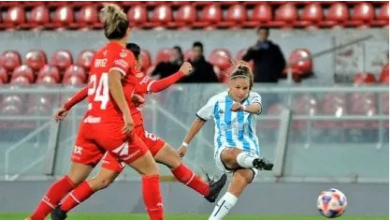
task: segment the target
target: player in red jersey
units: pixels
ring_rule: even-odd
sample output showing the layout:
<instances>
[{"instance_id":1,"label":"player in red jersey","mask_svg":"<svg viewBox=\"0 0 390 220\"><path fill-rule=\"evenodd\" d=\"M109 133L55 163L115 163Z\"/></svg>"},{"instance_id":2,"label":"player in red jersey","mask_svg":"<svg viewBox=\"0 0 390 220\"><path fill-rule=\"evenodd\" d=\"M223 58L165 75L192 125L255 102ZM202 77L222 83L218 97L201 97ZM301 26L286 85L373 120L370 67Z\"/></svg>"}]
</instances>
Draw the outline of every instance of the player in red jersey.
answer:
<instances>
[{"instance_id":1,"label":"player in red jersey","mask_svg":"<svg viewBox=\"0 0 390 220\"><path fill-rule=\"evenodd\" d=\"M139 83L135 90L135 95L138 103L132 103L130 108L132 117L134 121L134 133L138 135L145 142L156 161L169 167L174 175L179 181L193 189L206 198L210 202L214 202L226 181L226 175L223 175L218 181L206 183L192 171L183 164L177 152L168 144L163 140L151 133L146 132L143 125L143 119L141 109L138 105L144 103L147 93L153 93L162 91L178 81L184 76L189 74L192 68L190 63L185 62L178 72L166 78L156 81L140 72L136 76ZM90 197L92 194L109 186L122 171L125 168L111 154L107 153L104 157L101 169L98 174L94 178L84 182L69 194L59 207L54 209L51 216L53 220L62 220L66 219L66 213ZM87 95L87 88L83 88L67 101L61 109L60 108L55 117L56 120L63 120L71 108L76 104L82 101ZM138 69L140 69L142 62L140 54L142 49L136 44L130 43L125 47L130 50L136 58Z\"/></svg>"},{"instance_id":2,"label":"player in red jersey","mask_svg":"<svg viewBox=\"0 0 390 220\"><path fill-rule=\"evenodd\" d=\"M68 193L85 180L102 157L105 152L109 152L117 160L129 165L142 175L142 192L147 211L151 220L163 220L163 208L159 182L158 167L151 154L143 141L136 135L132 133L134 123L131 117L129 103L125 100L129 100L137 82L136 77L134 55L124 47L130 32L127 15L117 6L113 4L105 4L102 10L101 18L104 24L104 33L109 43L98 51L93 58L90 70L88 89L88 109L80 125L78 136L72 155L72 165L68 174L61 179L52 184L34 213L27 219L32 220L43 220L59 203ZM124 94L124 90L130 90Z\"/></svg>"}]
</instances>

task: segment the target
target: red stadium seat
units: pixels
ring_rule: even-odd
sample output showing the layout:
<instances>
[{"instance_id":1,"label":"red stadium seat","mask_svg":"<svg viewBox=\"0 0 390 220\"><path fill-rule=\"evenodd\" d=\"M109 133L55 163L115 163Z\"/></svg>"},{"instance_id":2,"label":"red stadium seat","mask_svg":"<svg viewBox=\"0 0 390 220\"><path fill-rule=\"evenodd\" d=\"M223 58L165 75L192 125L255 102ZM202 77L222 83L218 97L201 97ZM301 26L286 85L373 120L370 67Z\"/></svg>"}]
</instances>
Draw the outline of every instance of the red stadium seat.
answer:
<instances>
[{"instance_id":1,"label":"red stadium seat","mask_svg":"<svg viewBox=\"0 0 390 220\"><path fill-rule=\"evenodd\" d=\"M304 8L302 14L301 24L305 26L311 25L315 25L319 23L323 20L323 10L320 4L318 3L310 3L312 4L307 4Z\"/></svg>"},{"instance_id":2,"label":"red stadium seat","mask_svg":"<svg viewBox=\"0 0 390 220\"><path fill-rule=\"evenodd\" d=\"M0 67L0 79L3 83L7 83L8 81L8 77L9 79L6 69L1 66Z\"/></svg>"},{"instance_id":3,"label":"red stadium seat","mask_svg":"<svg viewBox=\"0 0 390 220\"><path fill-rule=\"evenodd\" d=\"M382 107L381 110L382 114L390 115L389 114L389 93L382 93L381 95L380 93L381 107Z\"/></svg>"},{"instance_id":4,"label":"red stadium seat","mask_svg":"<svg viewBox=\"0 0 390 220\"><path fill-rule=\"evenodd\" d=\"M180 27L191 25L195 22L196 22L197 16L197 14L195 6L188 4L190 5L184 5L179 8L175 21L177 26Z\"/></svg>"},{"instance_id":5,"label":"red stadium seat","mask_svg":"<svg viewBox=\"0 0 390 220\"><path fill-rule=\"evenodd\" d=\"M257 4L253 10L252 16L250 17L250 21L247 22L246 21L244 26L249 27L256 27L262 24L266 24L271 21L272 21L273 17L273 13L272 9L270 5L266 3L259 3L261 4Z\"/></svg>"},{"instance_id":6,"label":"red stadium seat","mask_svg":"<svg viewBox=\"0 0 390 220\"><path fill-rule=\"evenodd\" d=\"M245 7L241 4L237 4L230 6L227 12L225 20L227 22L231 22L236 25L244 23L247 19L247 11Z\"/></svg>"},{"instance_id":7,"label":"red stadium seat","mask_svg":"<svg viewBox=\"0 0 390 220\"><path fill-rule=\"evenodd\" d=\"M6 106L10 105L15 106L19 108L22 108L25 101L21 95L6 95L2 100L0 104L0 106Z\"/></svg>"},{"instance_id":8,"label":"red stadium seat","mask_svg":"<svg viewBox=\"0 0 390 220\"><path fill-rule=\"evenodd\" d=\"M64 80L62 82L63 84L73 86L78 86L83 85L85 84L83 80L77 76L70 76L72 77L64 78Z\"/></svg>"},{"instance_id":9,"label":"red stadium seat","mask_svg":"<svg viewBox=\"0 0 390 220\"><path fill-rule=\"evenodd\" d=\"M386 64L382 69L379 81L380 82L385 84L389 84L389 64Z\"/></svg>"},{"instance_id":10,"label":"red stadium seat","mask_svg":"<svg viewBox=\"0 0 390 220\"><path fill-rule=\"evenodd\" d=\"M64 79L69 78L73 76L75 76L79 77L82 81L82 82L86 82L87 78L86 74L83 68L79 66L75 65L71 65L65 72L63 77Z\"/></svg>"},{"instance_id":11,"label":"red stadium seat","mask_svg":"<svg viewBox=\"0 0 390 220\"><path fill-rule=\"evenodd\" d=\"M130 8L130 9L127 14L131 26L141 27L145 25L146 22L147 24L148 18L148 14L145 6L140 4L141 5L136 5Z\"/></svg>"},{"instance_id":12,"label":"red stadium seat","mask_svg":"<svg viewBox=\"0 0 390 220\"><path fill-rule=\"evenodd\" d=\"M152 25L157 26L161 26L159 27L166 25L173 20L172 11L170 7L169 6L164 4L165 5L160 5L155 8L152 15L151 20L154 24Z\"/></svg>"},{"instance_id":13,"label":"red stadium seat","mask_svg":"<svg viewBox=\"0 0 390 220\"><path fill-rule=\"evenodd\" d=\"M377 18L376 24L383 25L388 25L389 23L389 2L385 2L387 3L384 3L381 7L378 15Z\"/></svg>"},{"instance_id":14,"label":"red stadium seat","mask_svg":"<svg viewBox=\"0 0 390 220\"><path fill-rule=\"evenodd\" d=\"M43 78L47 76L49 76L55 80L57 82L59 82L60 78L60 74L57 68L57 67L49 65L45 65L39 72L37 77L38 79L38 80Z\"/></svg>"},{"instance_id":15,"label":"red stadium seat","mask_svg":"<svg viewBox=\"0 0 390 220\"><path fill-rule=\"evenodd\" d=\"M184 56L184 60L187 61L192 61L194 58L194 53L192 49L189 49L185 51Z\"/></svg>"},{"instance_id":16,"label":"red stadium seat","mask_svg":"<svg viewBox=\"0 0 390 220\"><path fill-rule=\"evenodd\" d=\"M190 1L171 1L170 3L175 6L178 6L187 5L191 3Z\"/></svg>"},{"instance_id":17,"label":"red stadium seat","mask_svg":"<svg viewBox=\"0 0 390 220\"><path fill-rule=\"evenodd\" d=\"M296 115L305 115L312 116L318 114L319 110L319 105L317 101L313 96L309 95L303 95L298 98L299 99L294 100L293 105L293 110ZM292 125L294 129L306 129L308 125L308 124L313 123L306 120L294 120Z\"/></svg>"},{"instance_id":18,"label":"red stadium seat","mask_svg":"<svg viewBox=\"0 0 390 220\"><path fill-rule=\"evenodd\" d=\"M27 113L27 114L32 115L49 114L53 107L52 104L53 104L52 100L48 97L44 96L41 96L39 97L34 96L29 99L29 107Z\"/></svg>"},{"instance_id":19,"label":"red stadium seat","mask_svg":"<svg viewBox=\"0 0 390 220\"><path fill-rule=\"evenodd\" d=\"M67 5L63 5L65 6L58 7L55 12L53 18L54 28L69 27L74 21L74 15L73 8Z\"/></svg>"},{"instance_id":20,"label":"red stadium seat","mask_svg":"<svg viewBox=\"0 0 390 220\"><path fill-rule=\"evenodd\" d=\"M333 3L330 7L327 13L326 20L327 21L321 22L321 26L325 27L329 27L339 25L343 26L349 19L349 10L346 4L341 2L336 2L338 3Z\"/></svg>"},{"instance_id":21,"label":"red stadium seat","mask_svg":"<svg viewBox=\"0 0 390 220\"><path fill-rule=\"evenodd\" d=\"M145 3L149 6L158 6L162 4L166 4L166 1L149 1Z\"/></svg>"},{"instance_id":22,"label":"red stadium seat","mask_svg":"<svg viewBox=\"0 0 390 220\"><path fill-rule=\"evenodd\" d=\"M281 6L276 10L275 23L276 25L281 26L288 27L294 25L292 24L298 20L298 12L296 6L292 3L286 3Z\"/></svg>"},{"instance_id":23,"label":"red stadium seat","mask_svg":"<svg viewBox=\"0 0 390 220\"><path fill-rule=\"evenodd\" d=\"M51 59L51 65L57 66L59 70L62 71L66 70L69 66L73 64L73 60L72 55L69 51L65 50L57 50L53 55Z\"/></svg>"},{"instance_id":24,"label":"red stadium seat","mask_svg":"<svg viewBox=\"0 0 390 220\"><path fill-rule=\"evenodd\" d=\"M349 25L355 26L362 25L366 23L369 24L374 21L375 17L375 10L372 4L370 3L364 2L358 3L360 4L355 5L352 16L352 21L348 22Z\"/></svg>"},{"instance_id":25,"label":"red stadium seat","mask_svg":"<svg viewBox=\"0 0 390 220\"><path fill-rule=\"evenodd\" d=\"M1 57L2 62L1 62L3 67L8 71L10 72L14 70L17 67L21 65L21 58L20 54L16 51L12 51L13 50L9 51L4 51L4 52Z\"/></svg>"},{"instance_id":26,"label":"red stadium seat","mask_svg":"<svg viewBox=\"0 0 390 220\"><path fill-rule=\"evenodd\" d=\"M21 109L23 108L18 108L17 106L11 105L3 105L5 106L1 107L0 111L1 115L8 116L12 116L21 115L22 111Z\"/></svg>"},{"instance_id":27,"label":"red stadium seat","mask_svg":"<svg viewBox=\"0 0 390 220\"><path fill-rule=\"evenodd\" d=\"M96 51L90 50L84 50L78 55L76 64L82 67L88 72L90 68L93 56L94 56L95 52Z\"/></svg>"},{"instance_id":28,"label":"red stadium seat","mask_svg":"<svg viewBox=\"0 0 390 220\"><path fill-rule=\"evenodd\" d=\"M90 26L95 24L99 22L98 17L98 13L97 9L95 5L84 5L78 13L78 15L76 20L78 25L82 27L85 26Z\"/></svg>"},{"instance_id":29,"label":"red stadium seat","mask_svg":"<svg viewBox=\"0 0 390 220\"><path fill-rule=\"evenodd\" d=\"M166 62L170 60L172 56L172 49L170 48L164 48L159 50L157 55L156 57L155 64L157 64L161 62Z\"/></svg>"},{"instance_id":30,"label":"red stadium seat","mask_svg":"<svg viewBox=\"0 0 390 220\"><path fill-rule=\"evenodd\" d=\"M347 114L347 98L346 94L340 93L326 93L320 101L321 105L322 114L327 115L338 117L339 117L343 116ZM314 127L319 129L323 128L328 129L339 128L343 128L344 122L334 121L320 121L314 123Z\"/></svg>"},{"instance_id":31,"label":"red stadium seat","mask_svg":"<svg viewBox=\"0 0 390 220\"><path fill-rule=\"evenodd\" d=\"M207 27L211 27L215 26L220 22L222 21L222 11L219 5L217 4L210 4L203 8L200 18L200 22L197 22L193 25L196 27L203 27L201 28Z\"/></svg>"},{"instance_id":32,"label":"red stadium seat","mask_svg":"<svg viewBox=\"0 0 390 220\"><path fill-rule=\"evenodd\" d=\"M41 50L30 50L26 55L26 63L33 71L37 71L41 69L47 62L47 58L45 53Z\"/></svg>"},{"instance_id":33,"label":"red stadium seat","mask_svg":"<svg viewBox=\"0 0 390 220\"><path fill-rule=\"evenodd\" d=\"M311 54L309 50L307 49L295 49L290 55L289 59L288 61L289 65L284 71L285 75L286 74L291 71L292 71L293 74L298 74L299 76L311 74L312 72L313 66L313 62L311 58Z\"/></svg>"},{"instance_id":34,"label":"red stadium seat","mask_svg":"<svg viewBox=\"0 0 390 220\"><path fill-rule=\"evenodd\" d=\"M28 24L25 25L30 25L30 27L34 27L44 25L50 22L50 13L48 8L43 5L39 5L35 7L32 10L28 19Z\"/></svg>"},{"instance_id":35,"label":"red stadium seat","mask_svg":"<svg viewBox=\"0 0 390 220\"><path fill-rule=\"evenodd\" d=\"M357 75L356 73L354 80L354 84L371 84L376 83L376 79L374 74L370 73L358 73Z\"/></svg>"},{"instance_id":36,"label":"red stadium seat","mask_svg":"<svg viewBox=\"0 0 390 220\"><path fill-rule=\"evenodd\" d=\"M144 71L145 71L152 65L151 60L151 58L149 52L146 50L141 50L142 64L141 70Z\"/></svg>"},{"instance_id":37,"label":"red stadium seat","mask_svg":"<svg viewBox=\"0 0 390 220\"><path fill-rule=\"evenodd\" d=\"M27 65L22 65L18 67L13 71L11 81L12 81L17 78L23 76L21 77L26 77L28 79L29 83L33 83L35 79L35 77L32 69Z\"/></svg>"},{"instance_id":38,"label":"red stadium seat","mask_svg":"<svg viewBox=\"0 0 390 220\"><path fill-rule=\"evenodd\" d=\"M10 8L9 8L5 16L4 22L7 28L8 27L14 27L18 26L26 22L25 12L23 8L19 6L15 6Z\"/></svg>"},{"instance_id":39,"label":"red stadium seat","mask_svg":"<svg viewBox=\"0 0 390 220\"><path fill-rule=\"evenodd\" d=\"M231 61L232 57L229 51L228 51L224 49L215 49L210 55L208 61L209 59L209 62L215 66L216 66L222 71L224 71L231 67L232 65Z\"/></svg>"},{"instance_id":40,"label":"red stadium seat","mask_svg":"<svg viewBox=\"0 0 390 220\"><path fill-rule=\"evenodd\" d=\"M26 86L30 85L30 81L27 77L23 76L18 76L20 77L12 78L10 84L18 86Z\"/></svg>"},{"instance_id":41,"label":"red stadium seat","mask_svg":"<svg viewBox=\"0 0 390 220\"><path fill-rule=\"evenodd\" d=\"M58 81L53 77L49 75L45 75L47 76L44 76L40 78L37 79L36 84L47 85L53 85L57 84Z\"/></svg>"}]
</instances>

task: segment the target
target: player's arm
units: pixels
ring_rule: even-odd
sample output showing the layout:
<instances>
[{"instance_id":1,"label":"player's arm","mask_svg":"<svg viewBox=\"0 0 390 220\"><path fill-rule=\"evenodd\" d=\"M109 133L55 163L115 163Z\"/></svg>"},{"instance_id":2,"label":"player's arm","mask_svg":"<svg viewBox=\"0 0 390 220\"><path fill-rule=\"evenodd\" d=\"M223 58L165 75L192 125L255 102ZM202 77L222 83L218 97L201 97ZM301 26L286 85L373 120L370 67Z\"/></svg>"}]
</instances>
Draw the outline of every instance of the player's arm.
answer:
<instances>
[{"instance_id":1,"label":"player's arm","mask_svg":"<svg viewBox=\"0 0 390 220\"><path fill-rule=\"evenodd\" d=\"M54 117L54 118L56 121L60 121L64 119L66 116L68 112L72 107L86 98L88 94L88 85L80 90L69 99L64 104L61 108L58 109Z\"/></svg>"},{"instance_id":2,"label":"player's arm","mask_svg":"<svg viewBox=\"0 0 390 220\"><path fill-rule=\"evenodd\" d=\"M259 94L255 93L251 93L249 96L249 105L243 105L237 102L235 102L232 106L231 110L235 112L239 111L243 111L247 112L251 114L261 114L262 110L262 106L261 97Z\"/></svg>"},{"instance_id":3,"label":"player's arm","mask_svg":"<svg viewBox=\"0 0 390 220\"><path fill-rule=\"evenodd\" d=\"M184 140L183 144L185 145L189 145L193 139L201 129L205 123L206 121L198 117L197 117L192 124Z\"/></svg>"}]
</instances>

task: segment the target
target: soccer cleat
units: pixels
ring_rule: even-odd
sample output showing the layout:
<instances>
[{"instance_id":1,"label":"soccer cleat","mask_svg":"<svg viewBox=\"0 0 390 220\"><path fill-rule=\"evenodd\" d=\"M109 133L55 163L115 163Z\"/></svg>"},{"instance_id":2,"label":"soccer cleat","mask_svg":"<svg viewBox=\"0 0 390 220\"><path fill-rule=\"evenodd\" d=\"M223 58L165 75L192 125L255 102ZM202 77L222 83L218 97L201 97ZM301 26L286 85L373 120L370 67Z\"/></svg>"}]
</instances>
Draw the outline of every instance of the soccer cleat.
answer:
<instances>
[{"instance_id":1,"label":"soccer cleat","mask_svg":"<svg viewBox=\"0 0 390 220\"><path fill-rule=\"evenodd\" d=\"M274 164L267 160L263 158L256 158L253 162L253 167L256 169L261 170L265 170L269 171L273 169Z\"/></svg>"},{"instance_id":2,"label":"soccer cleat","mask_svg":"<svg viewBox=\"0 0 390 220\"><path fill-rule=\"evenodd\" d=\"M215 181L211 180L207 173L206 172L206 176L209 183L209 195L203 197L211 203L214 203L216 200L221 191L225 184L227 180L227 175L225 174L222 175L219 180Z\"/></svg>"},{"instance_id":3,"label":"soccer cleat","mask_svg":"<svg viewBox=\"0 0 390 220\"><path fill-rule=\"evenodd\" d=\"M51 213L51 219L54 220L65 220L67 217L66 212L62 211L58 205Z\"/></svg>"}]
</instances>

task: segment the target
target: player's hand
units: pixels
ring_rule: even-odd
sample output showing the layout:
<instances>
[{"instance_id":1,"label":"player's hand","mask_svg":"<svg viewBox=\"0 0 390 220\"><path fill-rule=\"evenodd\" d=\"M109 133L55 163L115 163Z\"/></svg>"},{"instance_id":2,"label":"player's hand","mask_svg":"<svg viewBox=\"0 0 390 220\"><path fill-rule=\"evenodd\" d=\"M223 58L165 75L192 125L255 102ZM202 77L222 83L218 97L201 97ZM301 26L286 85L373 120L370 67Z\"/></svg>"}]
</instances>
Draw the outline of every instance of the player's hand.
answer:
<instances>
[{"instance_id":1,"label":"player's hand","mask_svg":"<svg viewBox=\"0 0 390 220\"><path fill-rule=\"evenodd\" d=\"M132 99L131 99L135 106L138 106L136 107L143 105L145 103L145 99L141 96L137 94L133 94Z\"/></svg>"},{"instance_id":2,"label":"player's hand","mask_svg":"<svg viewBox=\"0 0 390 220\"><path fill-rule=\"evenodd\" d=\"M236 102L232 105L231 110L232 111L234 112L241 111L243 110L243 106L239 103Z\"/></svg>"},{"instance_id":3,"label":"player's hand","mask_svg":"<svg viewBox=\"0 0 390 220\"><path fill-rule=\"evenodd\" d=\"M129 134L134 128L134 123L132 117L131 118L130 114L124 114L123 116L124 126L122 130L123 133L125 134Z\"/></svg>"},{"instance_id":4,"label":"player's hand","mask_svg":"<svg viewBox=\"0 0 390 220\"><path fill-rule=\"evenodd\" d=\"M54 118L57 122L62 120L67 116L68 110L67 110L63 107L62 107L57 110L55 116L54 114Z\"/></svg>"},{"instance_id":5,"label":"player's hand","mask_svg":"<svg viewBox=\"0 0 390 220\"><path fill-rule=\"evenodd\" d=\"M192 67L191 63L187 62L184 62L180 68L179 72L180 71L183 72L185 76L186 76L190 75L193 71L193 67Z\"/></svg>"},{"instance_id":6,"label":"player's hand","mask_svg":"<svg viewBox=\"0 0 390 220\"><path fill-rule=\"evenodd\" d=\"M187 151L187 147L186 147L182 145L177 151L180 157L184 157L186 155Z\"/></svg>"}]
</instances>

